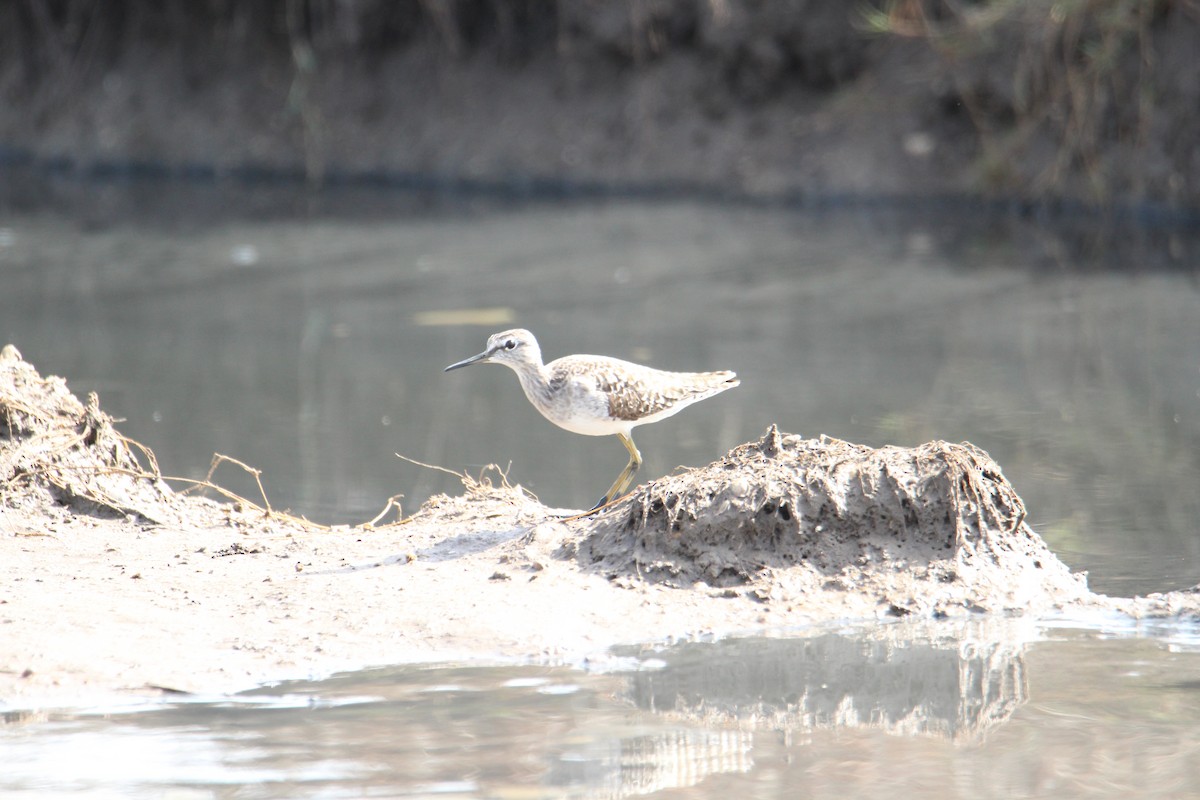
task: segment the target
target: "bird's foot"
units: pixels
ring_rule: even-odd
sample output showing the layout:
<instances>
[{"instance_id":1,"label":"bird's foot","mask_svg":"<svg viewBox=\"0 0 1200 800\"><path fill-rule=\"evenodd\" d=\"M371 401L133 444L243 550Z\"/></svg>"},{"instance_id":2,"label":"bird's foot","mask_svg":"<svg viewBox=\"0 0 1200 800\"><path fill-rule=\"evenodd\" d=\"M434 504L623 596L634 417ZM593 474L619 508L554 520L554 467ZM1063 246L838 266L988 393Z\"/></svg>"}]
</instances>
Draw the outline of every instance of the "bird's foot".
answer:
<instances>
[{"instance_id":1,"label":"bird's foot","mask_svg":"<svg viewBox=\"0 0 1200 800\"><path fill-rule=\"evenodd\" d=\"M588 518L612 504L606 496L601 498L599 502L589 510L582 512L574 512L567 515L556 514L562 521L566 522Z\"/></svg>"}]
</instances>

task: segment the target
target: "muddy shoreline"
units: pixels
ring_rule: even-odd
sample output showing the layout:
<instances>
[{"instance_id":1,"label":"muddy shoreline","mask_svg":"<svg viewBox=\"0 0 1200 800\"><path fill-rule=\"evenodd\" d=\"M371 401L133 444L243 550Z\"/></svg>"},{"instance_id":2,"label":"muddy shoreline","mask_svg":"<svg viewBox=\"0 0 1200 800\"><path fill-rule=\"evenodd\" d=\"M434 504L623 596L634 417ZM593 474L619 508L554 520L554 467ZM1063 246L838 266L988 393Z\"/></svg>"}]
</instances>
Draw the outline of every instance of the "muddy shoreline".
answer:
<instances>
[{"instance_id":1,"label":"muddy shoreline","mask_svg":"<svg viewBox=\"0 0 1200 800\"><path fill-rule=\"evenodd\" d=\"M1027 525L1022 501L987 454L964 443L877 450L831 439L804 439L772 429L705 467L650 481L598 515L566 520L496 474L465 480L461 495L433 497L411 518L377 526L324 528L251 503L198 497L162 473L150 453L121 435L93 395L86 403L71 394L62 378L43 377L10 346L0 356L0 621L7 646L0 656L0 707L51 706L174 692L227 693L267 682L408 661L528 661L579 664L619 644L769 630L810 628L847 621L956 620L995 617L1200 621L1200 592L1194 590L1127 599L1092 594Z\"/></svg>"}]
</instances>

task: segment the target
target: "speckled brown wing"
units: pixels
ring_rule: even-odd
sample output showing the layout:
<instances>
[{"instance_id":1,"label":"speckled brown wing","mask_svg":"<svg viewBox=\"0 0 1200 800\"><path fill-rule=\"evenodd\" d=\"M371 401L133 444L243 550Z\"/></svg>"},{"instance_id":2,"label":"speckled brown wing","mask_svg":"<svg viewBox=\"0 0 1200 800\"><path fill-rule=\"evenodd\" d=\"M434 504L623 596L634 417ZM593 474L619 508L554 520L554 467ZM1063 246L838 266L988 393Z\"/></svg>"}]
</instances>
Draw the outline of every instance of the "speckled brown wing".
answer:
<instances>
[{"instance_id":1,"label":"speckled brown wing","mask_svg":"<svg viewBox=\"0 0 1200 800\"><path fill-rule=\"evenodd\" d=\"M597 386L608 398L610 415L615 419L633 421L648 418L681 404L687 405L737 385L734 374L730 372L692 373L680 373L666 372L631 364L627 366L622 364L623 369L606 370L596 373Z\"/></svg>"}]
</instances>

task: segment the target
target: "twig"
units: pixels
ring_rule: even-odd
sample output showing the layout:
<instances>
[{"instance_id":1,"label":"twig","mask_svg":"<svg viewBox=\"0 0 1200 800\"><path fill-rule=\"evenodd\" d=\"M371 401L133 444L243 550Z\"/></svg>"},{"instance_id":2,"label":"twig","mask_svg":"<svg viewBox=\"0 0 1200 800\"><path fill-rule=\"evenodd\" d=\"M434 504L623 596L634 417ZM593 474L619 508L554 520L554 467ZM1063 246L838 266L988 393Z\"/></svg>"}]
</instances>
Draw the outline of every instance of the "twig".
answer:
<instances>
[{"instance_id":1,"label":"twig","mask_svg":"<svg viewBox=\"0 0 1200 800\"><path fill-rule=\"evenodd\" d=\"M394 453L395 456L403 460L418 466L433 470L440 471L458 478L461 480L470 480L469 474L456 472L448 468L437 465L428 464L411 458L398 453Z\"/></svg>"},{"instance_id":2,"label":"twig","mask_svg":"<svg viewBox=\"0 0 1200 800\"><path fill-rule=\"evenodd\" d=\"M264 504L267 515L271 515L273 511L261 481L262 470L250 466L235 458L218 453L214 453L210 468L205 480L208 485L215 486L211 480L213 475L221 463L227 462L238 466L254 477Z\"/></svg>"},{"instance_id":3,"label":"twig","mask_svg":"<svg viewBox=\"0 0 1200 800\"><path fill-rule=\"evenodd\" d=\"M394 507L401 518L395 524L400 524L405 522L402 513L402 509L399 500L404 495L394 495L388 499L384 508L380 511L378 515L368 522L364 523L363 527L375 527L378 522Z\"/></svg>"}]
</instances>

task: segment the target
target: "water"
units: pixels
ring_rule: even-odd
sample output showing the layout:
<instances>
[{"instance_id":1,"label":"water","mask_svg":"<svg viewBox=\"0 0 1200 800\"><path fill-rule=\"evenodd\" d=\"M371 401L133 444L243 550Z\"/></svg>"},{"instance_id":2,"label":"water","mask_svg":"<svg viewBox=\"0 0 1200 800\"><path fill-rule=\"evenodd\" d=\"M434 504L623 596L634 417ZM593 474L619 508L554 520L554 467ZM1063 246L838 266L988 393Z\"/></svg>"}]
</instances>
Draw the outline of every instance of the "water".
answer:
<instances>
[{"instance_id":1,"label":"water","mask_svg":"<svg viewBox=\"0 0 1200 800\"><path fill-rule=\"evenodd\" d=\"M1194 634L1151 641L1062 630L1039 633L1020 622L989 622L960 627L821 630L784 638L755 638L624 649L602 670L528 666L390 668L337 677L321 682L278 685L231 698L166 702L148 710L116 708L10 717L0 729L0 752L6 756L0 791L12 798L86 792L88 796L202 798L445 797L449 798L842 797L1186 796L1200 791L1200 692L1200 642Z\"/></svg>"},{"instance_id":2,"label":"water","mask_svg":"<svg viewBox=\"0 0 1200 800\"><path fill-rule=\"evenodd\" d=\"M0 191L0 343L12 342L45 374L64 375L77 395L94 389L123 431L153 448L167 474L203 478L215 450L261 468L272 503L323 521L364 521L398 493L407 511L456 480L394 456L475 472L493 461L552 506L589 506L626 462L619 442L564 433L537 416L506 369L483 366L444 375L441 367L480 351L488 333L517 324L535 331L547 356L594 351L680 370L737 369L743 386L638 432L645 481L681 465L702 465L775 423L783 430L881 445L969 439L991 452L1027 502L1031 523L1096 590L1125 595L1195 585L1200 569L1200 241L1184 232L1054 228L939 210L856 209L824 214L713 204L423 202L393 195L168 186L152 182ZM1200 671L1194 631L1066 627L1027 631L791 631L774 638L630 649L602 669L528 665L407 667L263 689L249 695L28 716L15 711L0 729L0 794L201 797L758 797L854 795L951 796L1197 794ZM254 484L225 466L217 478L249 496Z\"/></svg>"}]
</instances>

